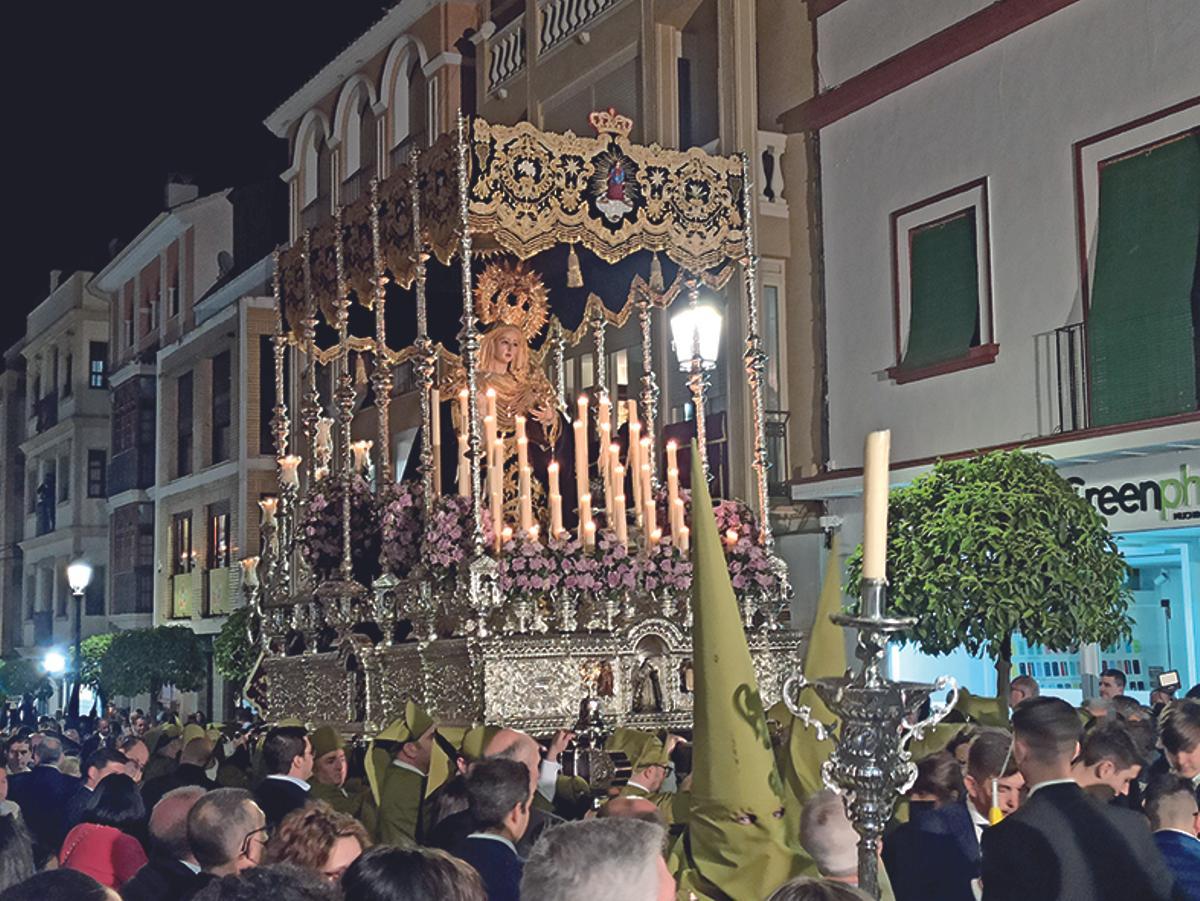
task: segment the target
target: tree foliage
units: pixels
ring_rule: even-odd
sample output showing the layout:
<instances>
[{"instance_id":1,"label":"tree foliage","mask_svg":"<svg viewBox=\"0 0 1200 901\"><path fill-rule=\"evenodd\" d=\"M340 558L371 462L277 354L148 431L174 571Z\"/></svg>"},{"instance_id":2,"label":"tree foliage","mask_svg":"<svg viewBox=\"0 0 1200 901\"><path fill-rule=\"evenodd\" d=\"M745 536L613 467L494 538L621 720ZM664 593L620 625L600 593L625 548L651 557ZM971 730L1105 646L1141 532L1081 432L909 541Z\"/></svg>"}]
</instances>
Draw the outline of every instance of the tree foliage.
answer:
<instances>
[{"instance_id":1,"label":"tree foliage","mask_svg":"<svg viewBox=\"0 0 1200 901\"><path fill-rule=\"evenodd\" d=\"M1103 519L1039 453L1000 451L965 460L939 461L931 472L890 493L887 567L889 611L918 619L909 637L927 654L947 653L962 645L973 655L985 650L1006 674L1012 635L1018 631L1025 640L1059 652L1092 641L1107 646L1130 634L1126 565ZM857 597L861 575L861 545L848 560L848 592Z\"/></svg>"},{"instance_id":2,"label":"tree foliage","mask_svg":"<svg viewBox=\"0 0 1200 901\"><path fill-rule=\"evenodd\" d=\"M213 642L214 666L221 675L238 686L242 686L249 677L257 657L257 649L251 642L248 632L253 614L249 607L241 607L230 614Z\"/></svg>"},{"instance_id":3,"label":"tree foliage","mask_svg":"<svg viewBox=\"0 0 1200 901\"><path fill-rule=\"evenodd\" d=\"M40 662L26 658L14 658L0 662L0 696L21 697L27 694L42 698L49 697L54 691Z\"/></svg>"},{"instance_id":4,"label":"tree foliage","mask_svg":"<svg viewBox=\"0 0 1200 901\"><path fill-rule=\"evenodd\" d=\"M101 679L103 660L112 645L115 633L104 633L91 636L83 640L81 646L82 668L82 678L83 684L106 693ZM71 655L73 664L74 651L72 647Z\"/></svg>"},{"instance_id":5,"label":"tree foliage","mask_svg":"<svg viewBox=\"0 0 1200 901\"><path fill-rule=\"evenodd\" d=\"M199 638L187 627L164 626L155 628L125 631L116 634L101 661L99 681L110 694L130 697L144 693L156 693L164 685L171 684L183 691L197 690L204 685L207 669Z\"/></svg>"}]
</instances>

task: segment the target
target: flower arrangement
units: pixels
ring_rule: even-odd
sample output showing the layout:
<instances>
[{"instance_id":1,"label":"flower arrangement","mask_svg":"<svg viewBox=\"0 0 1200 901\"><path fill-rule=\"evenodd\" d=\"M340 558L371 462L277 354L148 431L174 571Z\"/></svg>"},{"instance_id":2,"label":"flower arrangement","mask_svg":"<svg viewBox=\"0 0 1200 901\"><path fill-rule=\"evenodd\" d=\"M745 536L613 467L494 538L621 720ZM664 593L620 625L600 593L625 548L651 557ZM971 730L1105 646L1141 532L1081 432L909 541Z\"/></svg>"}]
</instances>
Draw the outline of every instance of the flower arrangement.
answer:
<instances>
[{"instance_id":1,"label":"flower arrangement","mask_svg":"<svg viewBox=\"0 0 1200 901\"><path fill-rule=\"evenodd\" d=\"M381 500L380 520L381 534L381 562L385 570L399 577L407 575L420 560L422 539L424 534L422 485L419 481L409 480L397 484L387 489Z\"/></svg>"},{"instance_id":2,"label":"flower arrangement","mask_svg":"<svg viewBox=\"0 0 1200 901\"><path fill-rule=\"evenodd\" d=\"M505 595L537 595L550 590L557 584L560 573L560 556L545 544L524 534L518 534L505 545L503 554L500 559L498 571L498 587Z\"/></svg>"},{"instance_id":3,"label":"flower arrangement","mask_svg":"<svg viewBox=\"0 0 1200 901\"><path fill-rule=\"evenodd\" d=\"M595 566L596 591L600 593L617 593L636 589L638 570L638 560L617 537L615 532L605 529L597 537L596 547L593 559Z\"/></svg>"},{"instance_id":4,"label":"flower arrangement","mask_svg":"<svg viewBox=\"0 0 1200 901\"><path fill-rule=\"evenodd\" d=\"M558 558L561 576L560 586L568 591L595 592L601 590L598 571L597 559L585 553L581 544L575 536L550 540L549 548Z\"/></svg>"},{"instance_id":5,"label":"flower arrangement","mask_svg":"<svg viewBox=\"0 0 1200 901\"><path fill-rule=\"evenodd\" d=\"M439 498L435 501L425 533L421 561L426 570L434 577L442 581L451 582L456 578L460 567L471 551L472 519L473 514L471 498L448 494ZM491 547L494 540L489 510L484 509L482 519L485 546Z\"/></svg>"},{"instance_id":6,"label":"flower arrangement","mask_svg":"<svg viewBox=\"0 0 1200 901\"><path fill-rule=\"evenodd\" d=\"M668 542L662 541L657 544L649 555L640 559L639 573L642 586L647 592L666 592L674 594L683 594L691 590L693 567L688 555Z\"/></svg>"},{"instance_id":7,"label":"flower arrangement","mask_svg":"<svg viewBox=\"0 0 1200 901\"><path fill-rule=\"evenodd\" d=\"M317 489L309 497L299 531L299 543L302 557L318 576L331 577L341 564L343 544L342 519L344 482L328 478L317 484ZM353 575L358 581L368 584L380 573L380 526L377 506L369 484L363 477L355 475L350 483L350 519Z\"/></svg>"}]
</instances>

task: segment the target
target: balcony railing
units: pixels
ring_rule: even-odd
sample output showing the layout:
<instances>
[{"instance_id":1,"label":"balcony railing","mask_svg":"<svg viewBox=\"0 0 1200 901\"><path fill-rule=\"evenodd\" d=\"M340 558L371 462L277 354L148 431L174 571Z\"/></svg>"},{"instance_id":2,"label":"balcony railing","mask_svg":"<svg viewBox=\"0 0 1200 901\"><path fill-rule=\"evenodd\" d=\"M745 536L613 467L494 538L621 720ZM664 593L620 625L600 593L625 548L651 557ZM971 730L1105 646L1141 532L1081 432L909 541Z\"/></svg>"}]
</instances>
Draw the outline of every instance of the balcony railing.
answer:
<instances>
[{"instance_id":1,"label":"balcony railing","mask_svg":"<svg viewBox=\"0 0 1200 901\"><path fill-rule=\"evenodd\" d=\"M610 9L620 4L623 0L544 0L540 5L539 54L546 53L560 45Z\"/></svg>"},{"instance_id":2,"label":"balcony railing","mask_svg":"<svg viewBox=\"0 0 1200 901\"><path fill-rule=\"evenodd\" d=\"M782 164L782 159L786 149L786 134L760 131L758 135L757 153L755 155L756 169L754 186L760 213L787 217L788 210Z\"/></svg>"},{"instance_id":3,"label":"balcony railing","mask_svg":"<svg viewBox=\"0 0 1200 901\"><path fill-rule=\"evenodd\" d=\"M526 64L526 47L524 23L524 15L518 17L494 34L488 42L489 56L487 78L488 92L493 93L522 70Z\"/></svg>"},{"instance_id":4,"label":"balcony railing","mask_svg":"<svg viewBox=\"0 0 1200 901\"><path fill-rule=\"evenodd\" d=\"M1051 412L1054 418L1053 432L1058 433L1074 431L1087 428L1089 424L1088 369L1086 334L1086 323L1079 323L1059 328L1050 334L1052 354L1051 361Z\"/></svg>"}]
</instances>

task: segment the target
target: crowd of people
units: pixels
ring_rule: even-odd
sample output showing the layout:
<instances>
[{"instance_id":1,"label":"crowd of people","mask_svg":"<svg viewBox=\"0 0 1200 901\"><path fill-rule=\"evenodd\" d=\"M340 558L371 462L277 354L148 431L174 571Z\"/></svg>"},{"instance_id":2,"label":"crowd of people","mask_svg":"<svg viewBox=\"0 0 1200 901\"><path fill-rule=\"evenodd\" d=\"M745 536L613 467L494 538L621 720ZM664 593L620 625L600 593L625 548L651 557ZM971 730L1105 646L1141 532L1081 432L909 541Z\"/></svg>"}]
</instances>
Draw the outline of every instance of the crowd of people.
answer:
<instances>
[{"instance_id":1,"label":"crowd of people","mask_svg":"<svg viewBox=\"0 0 1200 901\"><path fill-rule=\"evenodd\" d=\"M596 799L585 781L564 773L560 760L574 736L564 729L541 743L525 733L496 726L459 729L439 725L411 703L403 716L365 745L352 745L334 728L281 723L268 728L247 718L233 728L117 710L69 729L50 716L29 722L13 711L0 778L0 899L252 899L462 899L621 899L661 901L677 897L671 862L688 832L691 746L682 738L618 728L605 745L629 764L628 780ZM973 702L922 749L917 778L881 845L884 894L900 901L999 899L1200 899L1200 699L1162 700L1152 710L1123 695L1123 676L1107 672L1101 697L1079 709L1040 693L1031 677L1014 679L1008 705ZM812 863L808 872L773 890L772 901L857 898L858 839L839 795L822 790L803 800L795 839Z\"/></svg>"}]
</instances>

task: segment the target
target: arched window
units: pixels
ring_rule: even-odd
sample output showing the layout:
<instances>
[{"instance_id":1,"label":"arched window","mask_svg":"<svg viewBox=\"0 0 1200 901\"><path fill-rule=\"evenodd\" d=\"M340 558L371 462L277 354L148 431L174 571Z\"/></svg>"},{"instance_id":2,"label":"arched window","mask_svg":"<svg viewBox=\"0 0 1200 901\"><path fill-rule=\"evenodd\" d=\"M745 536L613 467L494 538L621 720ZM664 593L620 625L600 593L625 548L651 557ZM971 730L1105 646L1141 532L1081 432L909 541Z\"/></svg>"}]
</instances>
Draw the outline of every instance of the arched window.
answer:
<instances>
[{"instance_id":1,"label":"arched window","mask_svg":"<svg viewBox=\"0 0 1200 901\"><path fill-rule=\"evenodd\" d=\"M321 150L324 144L322 131L318 123L314 122L309 127L307 131L301 138L302 143L301 158L301 176L300 207L305 209L318 198L320 191Z\"/></svg>"},{"instance_id":2,"label":"arched window","mask_svg":"<svg viewBox=\"0 0 1200 901\"><path fill-rule=\"evenodd\" d=\"M419 61L414 59L408 73L408 94L409 136L417 146L425 147L428 143L427 127L428 83Z\"/></svg>"},{"instance_id":3,"label":"arched window","mask_svg":"<svg viewBox=\"0 0 1200 901\"><path fill-rule=\"evenodd\" d=\"M359 120L359 141L360 171L366 173L368 178L375 174L377 157L377 139L376 118L371 109L369 99L365 94L359 98L358 116Z\"/></svg>"},{"instance_id":4,"label":"arched window","mask_svg":"<svg viewBox=\"0 0 1200 901\"><path fill-rule=\"evenodd\" d=\"M390 146L394 148L404 143L411 133L410 97L409 90L409 71L417 61L415 51L410 47L403 52L403 56L397 68L398 73L391 87L392 94L390 105L392 119L391 126Z\"/></svg>"}]
</instances>

